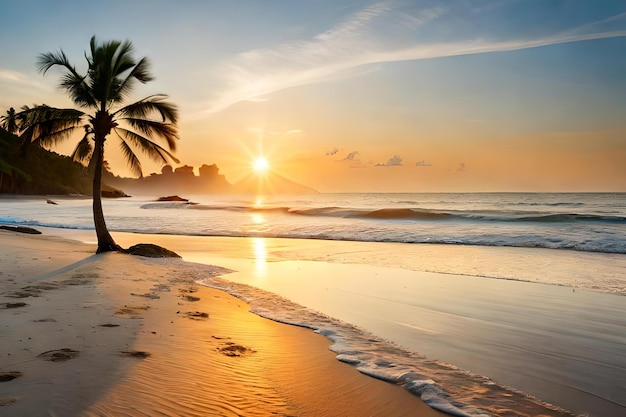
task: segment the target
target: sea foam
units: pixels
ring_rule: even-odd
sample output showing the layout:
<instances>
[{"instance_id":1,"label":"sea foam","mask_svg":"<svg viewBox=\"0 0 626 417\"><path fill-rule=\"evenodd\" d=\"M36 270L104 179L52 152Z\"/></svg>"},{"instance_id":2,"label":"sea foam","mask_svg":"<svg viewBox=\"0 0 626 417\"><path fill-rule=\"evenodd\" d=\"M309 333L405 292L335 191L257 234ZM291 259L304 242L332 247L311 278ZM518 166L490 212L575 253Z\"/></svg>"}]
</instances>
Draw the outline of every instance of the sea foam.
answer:
<instances>
[{"instance_id":1,"label":"sea foam","mask_svg":"<svg viewBox=\"0 0 626 417\"><path fill-rule=\"evenodd\" d=\"M260 316L282 323L311 329L332 341L331 350L336 353L338 360L354 366L360 373L388 382L401 385L433 408L454 416L471 417L483 417L492 416L495 410L513 407L518 416L532 416L538 413L572 415L566 411L511 388L497 383L489 378L463 371L452 365L429 359L418 353L410 351L350 324L304 307L275 294L248 285L231 282L219 277L225 273L224 269L205 265L186 263L199 284L224 291L250 304L250 311Z\"/></svg>"}]
</instances>

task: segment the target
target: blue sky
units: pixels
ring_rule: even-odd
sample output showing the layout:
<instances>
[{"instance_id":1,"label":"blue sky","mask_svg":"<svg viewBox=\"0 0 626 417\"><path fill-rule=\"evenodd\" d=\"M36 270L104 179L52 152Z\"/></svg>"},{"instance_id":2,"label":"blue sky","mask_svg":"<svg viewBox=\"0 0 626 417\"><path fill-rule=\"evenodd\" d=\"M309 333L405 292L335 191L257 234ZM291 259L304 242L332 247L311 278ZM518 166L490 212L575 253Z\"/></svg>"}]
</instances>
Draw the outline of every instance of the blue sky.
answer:
<instances>
[{"instance_id":1,"label":"blue sky","mask_svg":"<svg viewBox=\"0 0 626 417\"><path fill-rule=\"evenodd\" d=\"M511 191L626 190L626 1L594 0L408 1L164 1L55 2L2 0L0 24L0 110L37 102L60 106L71 105L56 87L59 73L37 74L35 62L38 53L63 49L80 69L85 67L83 55L92 34L101 39L131 39L138 56L149 56L157 80L137 90L137 98L154 92L166 92L181 108L179 159L191 165L217 163L230 181L247 174L253 155L264 152L275 170L323 191ZM121 170L112 150L110 160Z\"/></svg>"}]
</instances>

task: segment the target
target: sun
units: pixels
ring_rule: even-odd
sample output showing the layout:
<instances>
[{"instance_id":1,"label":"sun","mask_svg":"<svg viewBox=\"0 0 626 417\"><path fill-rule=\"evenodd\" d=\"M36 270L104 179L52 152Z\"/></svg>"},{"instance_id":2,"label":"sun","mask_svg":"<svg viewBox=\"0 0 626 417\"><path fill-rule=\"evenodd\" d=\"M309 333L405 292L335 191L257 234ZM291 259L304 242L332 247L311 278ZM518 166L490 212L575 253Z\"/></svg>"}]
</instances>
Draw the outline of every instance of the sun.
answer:
<instances>
[{"instance_id":1,"label":"sun","mask_svg":"<svg viewBox=\"0 0 626 417\"><path fill-rule=\"evenodd\" d=\"M263 156L259 156L254 160L253 164L253 168L255 172L261 174L266 173L269 169L270 168L268 160L264 157Z\"/></svg>"}]
</instances>

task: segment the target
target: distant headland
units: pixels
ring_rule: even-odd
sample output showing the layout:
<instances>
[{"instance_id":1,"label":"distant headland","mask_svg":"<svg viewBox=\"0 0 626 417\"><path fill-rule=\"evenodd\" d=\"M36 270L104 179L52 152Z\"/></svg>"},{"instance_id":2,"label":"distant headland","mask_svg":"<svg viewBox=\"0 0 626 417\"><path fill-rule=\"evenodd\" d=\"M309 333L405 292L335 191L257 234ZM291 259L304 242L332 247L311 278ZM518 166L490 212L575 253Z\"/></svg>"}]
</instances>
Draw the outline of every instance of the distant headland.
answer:
<instances>
[{"instance_id":1,"label":"distant headland","mask_svg":"<svg viewBox=\"0 0 626 417\"><path fill-rule=\"evenodd\" d=\"M199 175L195 175L193 166L186 165L175 168L165 164L160 173L156 173L140 178L124 178L108 173L103 177L105 183L115 188L121 189L128 193L135 195L195 194L308 194L319 193L315 190L297 183L272 172L262 175L252 175L232 184L226 180L225 176L219 173L219 168L214 164L209 165L204 164L198 168Z\"/></svg>"},{"instance_id":2,"label":"distant headland","mask_svg":"<svg viewBox=\"0 0 626 417\"><path fill-rule=\"evenodd\" d=\"M182 194L314 194L319 192L272 172L252 175L234 183L230 183L215 164L204 164L198 168L199 175L195 175L193 166L186 165L175 168L169 165L162 166L161 172L138 178L128 178L117 176L105 169L103 176L103 197L122 197L130 195L151 195L156 196ZM26 155L19 155L19 138L0 127L0 194L61 195L77 194L84 195L91 195L91 177L86 167L66 156L38 147L31 147Z\"/></svg>"}]
</instances>

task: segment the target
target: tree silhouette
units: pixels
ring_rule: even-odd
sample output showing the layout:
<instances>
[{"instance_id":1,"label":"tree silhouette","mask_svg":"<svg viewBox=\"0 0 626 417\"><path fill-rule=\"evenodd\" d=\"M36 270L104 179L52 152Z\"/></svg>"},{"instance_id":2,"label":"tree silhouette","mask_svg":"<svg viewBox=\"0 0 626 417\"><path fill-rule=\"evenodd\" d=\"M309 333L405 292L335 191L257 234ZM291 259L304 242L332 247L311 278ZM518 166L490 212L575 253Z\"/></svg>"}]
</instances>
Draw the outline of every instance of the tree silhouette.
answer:
<instances>
[{"instance_id":1,"label":"tree silhouette","mask_svg":"<svg viewBox=\"0 0 626 417\"><path fill-rule=\"evenodd\" d=\"M137 175L142 176L141 164L135 150L140 150L154 160L166 163L171 160L179 162L170 152L175 150L178 137L177 125L178 113L176 106L166 101L167 96L160 94L150 96L130 104L121 106L137 82L146 83L154 79L149 71L149 61L145 57L137 61L132 56L133 47L130 41L110 41L99 43L95 36L91 38L89 55L85 54L88 66L87 74L81 75L71 63L63 51L40 54L38 58L39 71L45 75L52 67L59 66L63 71L59 84L80 109L64 109L41 105L23 109L18 115L21 144L23 151L33 142L43 146L52 146L71 137L78 130L83 129L83 134L71 156L76 160L88 164L93 172L93 215L98 244L97 253L121 250L108 231L102 210L101 189L105 142L110 136L118 139L121 150L131 169ZM154 139L164 142L164 146L159 145Z\"/></svg>"},{"instance_id":2,"label":"tree silhouette","mask_svg":"<svg viewBox=\"0 0 626 417\"><path fill-rule=\"evenodd\" d=\"M15 109L11 107L4 116L0 117L1 125L4 129L10 133L17 133L18 129L18 118Z\"/></svg>"}]
</instances>

